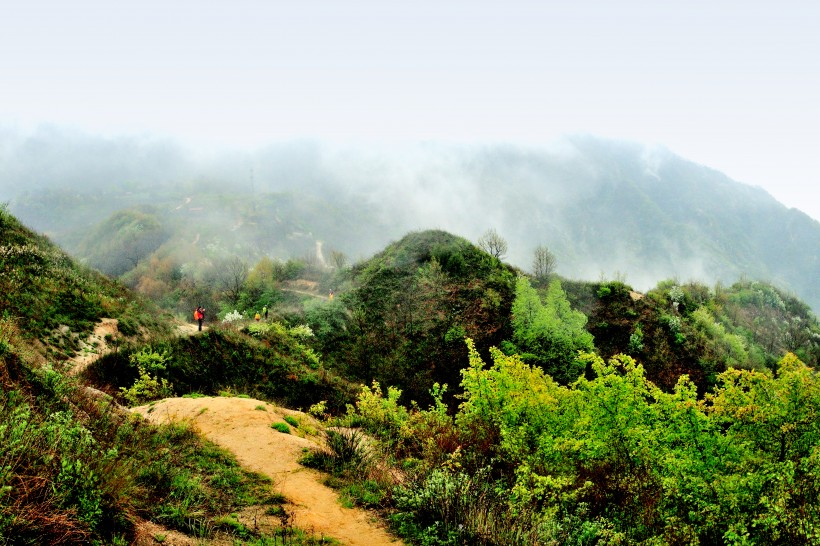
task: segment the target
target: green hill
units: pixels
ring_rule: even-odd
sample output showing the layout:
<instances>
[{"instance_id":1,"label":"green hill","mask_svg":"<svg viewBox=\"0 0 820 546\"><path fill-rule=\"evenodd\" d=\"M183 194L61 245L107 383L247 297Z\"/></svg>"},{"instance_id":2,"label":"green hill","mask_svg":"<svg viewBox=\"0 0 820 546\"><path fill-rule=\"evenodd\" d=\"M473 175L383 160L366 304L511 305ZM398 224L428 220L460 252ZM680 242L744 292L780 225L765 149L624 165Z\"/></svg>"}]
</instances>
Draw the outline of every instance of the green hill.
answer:
<instances>
[{"instance_id":1,"label":"green hill","mask_svg":"<svg viewBox=\"0 0 820 546\"><path fill-rule=\"evenodd\" d=\"M305 463L325 469L351 502L383 510L397 533L413 544L608 543L809 544L820 524L817 456L820 389L814 369L820 360L820 326L807 304L770 284L745 279L728 286L666 280L641 295L622 281L576 281L557 276L533 279L462 238L441 230L411 232L368 259L332 267L264 258L243 270L232 292L218 286L224 279L199 276L190 293L208 294L251 314L268 304L272 319L255 321L228 312L223 325L211 316L207 332L180 336L173 319L123 286L76 262L3 209L0 213L0 359L0 446L0 543L131 543L139 521L149 520L203 539L267 540L226 515L244 510L283 513L264 478L242 471L233 459L183 427L152 427L126 413L119 404L140 404L168 395L235 394L279 401L294 407L321 406L336 416L337 432L328 435L327 450L305 455ZM114 347L78 376L68 374L82 338L103 318L117 318L122 326ZM151 210L133 209L109 224L120 244L150 222ZM151 254L151 267L162 265L165 241ZM168 282L183 283L183 272L166 266Z\"/></svg>"},{"instance_id":2,"label":"green hill","mask_svg":"<svg viewBox=\"0 0 820 546\"><path fill-rule=\"evenodd\" d=\"M284 327L249 330L214 325L203 335L180 336L170 317L111 279L75 262L43 236L31 232L4 208L0 212L0 427L0 544L128 544L134 541L138 525L145 520L203 539L240 537L266 540L265 536L226 517L243 509L283 513L282 500L271 493L269 480L241 469L232 455L203 440L185 426L152 427L119 405L141 403L164 396L230 392L286 401L299 408L325 399L331 409L342 407L352 399L347 383L322 369L321 361ZM100 357L85 371L78 374L74 357L85 356L85 338L103 318L116 319L119 327L90 349Z\"/></svg>"},{"instance_id":3,"label":"green hill","mask_svg":"<svg viewBox=\"0 0 820 546\"><path fill-rule=\"evenodd\" d=\"M472 338L483 351L501 342L509 331L509 316L515 278L514 270L462 238L440 231L425 231L408 234L368 260L356 264L348 273L350 286L338 300L347 315L345 336L335 336L321 347L332 361L343 363L349 374L367 383L374 379L383 384L400 386L415 400L425 400L434 382L456 385L459 381L459 371L467 364L462 341L465 336ZM319 317L307 316L315 331L324 331Z\"/></svg>"}]
</instances>

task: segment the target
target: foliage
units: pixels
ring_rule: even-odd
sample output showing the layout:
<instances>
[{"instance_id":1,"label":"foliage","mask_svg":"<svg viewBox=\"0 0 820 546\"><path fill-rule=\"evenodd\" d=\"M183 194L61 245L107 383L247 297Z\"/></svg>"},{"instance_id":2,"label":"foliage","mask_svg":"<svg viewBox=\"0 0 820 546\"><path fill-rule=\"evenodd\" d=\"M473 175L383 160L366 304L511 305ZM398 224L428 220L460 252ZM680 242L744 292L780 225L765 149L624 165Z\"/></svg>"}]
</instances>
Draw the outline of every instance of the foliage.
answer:
<instances>
[{"instance_id":1,"label":"foliage","mask_svg":"<svg viewBox=\"0 0 820 546\"><path fill-rule=\"evenodd\" d=\"M817 454L820 441L817 413L820 408L820 385L814 372L791 354L781 361L778 375L733 369L719 375L717 391L699 402L694 384L682 377L673 393L665 393L646 379L643 368L627 355L606 362L590 353L582 357L595 373L565 388L519 358L493 351L493 365L487 369L470 343L471 366L464 371L464 400L455 418L460 446L394 495L398 512L394 519L399 529L420 543L447 544L466 540L464 533L475 528L476 522L492 520L493 505L501 505L512 516L505 524L509 532L516 517L526 518L528 529L537 535L523 543L572 543L587 541L638 543L754 543L781 544L814 543L820 522ZM481 496L480 490L487 496L474 507L467 499ZM485 543L504 544L503 538ZM465 495L464 487L478 491Z\"/></svg>"},{"instance_id":2,"label":"foliage","mask_svg":"<svg viewBox=\"0 0 820 546\"><path fill-rule=\"evenodd\" d=\"M359 429L326 429L325 434L324 448L312 451L306 454L300 462L306 466L319 469L337 476L354 476L360 478L367 475L374 463L371 451L364 435Z\"/></svg>"},{"instance_id":3,"label":"foliage","mask_svg":"<svg viewBox=\"0 0 820 546\"><path fill-rule=\"evenodd\" d=\"M18 544L131 543L134 537L133 521L139 516L204 537L210 536L215 527L213 521L219 514L246 506L265 503L269 484L260 477L242 471L228 454L201 440L189 430L179 427L154 427L118 411L115 405L87 397L86 392L53 370L36 368L24 363L23 367L31 375L17 383L18 389L0 391L0 507L0 542Z\"/></svg>"},{"instance_id":4,"label":"foliage","mask_svg":"<svg viewBox=\"0 0 820 546\"><path fill-rule=\"evenodd\" d=\"M644 296L621 282L586 283L579 281L565 281L563 285L573 306L590 317L586 327L594 336L596 349L606 358L622 353L627 353L639 358L650 380L667 391L672 391L680 375L686 375L696 384L701 395L714 388L718 374L730 367L757 369L775 369L777 361L787 352L792 352L812 367L820 364L820 325L806 305L768 284L752 281L741 281L729 287L718 284L712 288L696 282L681 283L674 278L661 282ZM506 347L504 351L515 352L514 348Z\"/></svg>"},{"instance_id":5,"label":"foliage","mask_svg":"<svg viewBox=\"0 0 820 546\"><path fill-rule=\"evenodd\" d=\"M409 413L399 402L402 391L395 387L387 387L385 396L379 383L375 380L370 388L362 384L355 406L349 405L347 409L348 415L353 417L354 422L363 426L386 437L399 435L409 419Z\"/></svg>"},{"instance_id":6,"label":"foliage","mask_svg":"<svg viewBox=\"0 0 820 546\"><path fill-rule=\"evenodd\" d=\"M592 337L584 328L587 320L583 313L572 310L558 278L549 283L544 303L526 277L520 276L516 284L516 297L512 307L513 344L525 361L537 364L558 380L567 383L572 381L584 372L584 366L575 358L579 350L590 351L593 347Z\"/></svg>"},{"instance_id":7,"label":"foliage","mask_svg":"<svg viewBox=\"0 0 820 546\"><path fill-rule=\"evenodd\" d=\"M465 240L440 231L425 231L409 234L369 260L355 265L346 275L351 288L320 309L309 310L306 319L316 335L315 342L331 366L356 379L369 384L374 379L381 383L394 385L416 400L429 402L428 393L434 383L457 385L459 369L467 364L462 348L463 335L471 336L482 350L500 342L509 332L509 309L512 301L514 277L510 268Z\"/></svg>"},{"instance_id":8,"label":"foliage","mask_svg":"<svg viewBox=\"0 0 820 546\"><path fill-rule=\"evenodd\" d=\"M158 378L158 374L166 371L166 365L170 356L164 351L160 353L146 347L139 351L128 356L131 364L136 366L138 371L138 377L130 388L120 387L121 396L131 405L135 406L149 401L172 396L174 391L166 378Z\"/></svg>"},{"instance_id":9,"label":"foliage","mask_svg":"<svg viewBox=\"0 0 820 546\"><path fill-rule=\"evenodd\" d=\"M120 276L136 267L141 261L146 259L162 245L171 235L158 216L155 209L148 207L143 207L119 211L100 224L94 229L89 231L79 245L78 252L87 258L89 264L103 272L114 277Z\"/></svg>"},{"instance_id":10,"label":"foliage","mask_svg":"<svg viewBox=\"0 0 820 546\"><path fill-rule=\"evenodd\" d=\"M324 369L316 354L306 348L288 333L283 325L276 323L252 323L245 332L213 325L199 335L163 339L154 343L154 350L166 354L168 358L162 377L172 384L177 395L195 392L213 396L224 390L270 400L297 408L306 407L325 399L330 409L342 409L354 396L353 386L336 375ZM117 388L132 386L140 371L129 356L141 350L139 346L120 346L118 352L105 355L90 366L87 372L88 377L101 384ZM256 335L249 335L251 328L255 329Z\"/></svg>"},{"instance_id":11,"label":"foliage","mask_svg":"<svg viewBox=\"0 0 820 546\"><path fill-rule=\"evenodd\" d=\"M94 271L78 265L46 239L33 233L20 224L14 217L4 212L4 228L0 234L0 308L5 317L16 317L23 332L44 341L60 328L67 327L69 331L80 335L89 333L99 317L104 316L121 319L154 332L160 332L167 329L158 319L159 313L151 306L129 294L125 288ZM63 359L71 355L76 348L70 345L52 347L56 358Z\"/></svg>"},{"instance_id":12,"label":"foliage","mask_svg":"<svg viewBox=\"0 0 820 546\"><path fill-rule=\"evenodd\" d=\"M294 417L290 415L284 415L283 419L286 423L295 428L299 428L300 426L299 420L298 420Z\"/></svg>"},{"instance_id":13,"label":"foliage","mask_svg":"<svg viewBox=\"0 0 820 546\"><path fill-rule=\"evenodd\" d=\"M454 469L436 469L421 479L397 487L394 495L397 512L391 517L394 526L400 535L413 539L414 543L434 545L457 545L461 544L492 545L514 544L531 545L541 544L539 539L541 523L535 513L527 510L511 512L501 493L495 490L487 469L471 475Z\"/></svg>"},{"instance_id":14,"label":"foliage","mask_svg":"<svg viewBox=\"0 0 820 546\"><path fill-rule=\"evenodd\" d=\"M318 419L322 419L326 417L327 413L327 400L322 400L311 405L308 409L308 414Z\"/></svg>"},{"instance_id":15,"label":"foliage","mask_svg":"<svg viewBox=\"0 0 820 546\"><path fill-rule=\"evenodd\" d=\"M271 428L281 433L290 434L290 428L287 423L283 422L275 422L271 424Z\"/></svg>"}]
</instances>

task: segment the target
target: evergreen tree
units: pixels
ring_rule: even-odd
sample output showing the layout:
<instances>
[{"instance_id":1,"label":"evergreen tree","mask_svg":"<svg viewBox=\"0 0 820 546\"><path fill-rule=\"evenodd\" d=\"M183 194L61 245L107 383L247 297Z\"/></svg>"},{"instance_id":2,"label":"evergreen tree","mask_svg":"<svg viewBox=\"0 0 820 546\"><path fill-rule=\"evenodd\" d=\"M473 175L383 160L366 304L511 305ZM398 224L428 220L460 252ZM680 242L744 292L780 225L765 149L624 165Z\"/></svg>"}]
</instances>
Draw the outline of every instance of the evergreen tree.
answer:
<instances>
[{"instance_id":1,"label":"evergreen tree","mask_svg":"<svg viewBox=\"0 0 820 546\"><path fill-rule=\"evenodd\" d=\"M528 278L520 276L516 284L516 296L512 307L513 347L507 346L507 353L518 351L525 362L538 365L559 382L568 383L577 378L584 370L584 366L577 358L578 351L593 351L593 339L591 334L585 330L587 318L583 313L572 309L558 279L549 283L543 304L536 288L532 287Z\"/></svg>"}]
</instances>

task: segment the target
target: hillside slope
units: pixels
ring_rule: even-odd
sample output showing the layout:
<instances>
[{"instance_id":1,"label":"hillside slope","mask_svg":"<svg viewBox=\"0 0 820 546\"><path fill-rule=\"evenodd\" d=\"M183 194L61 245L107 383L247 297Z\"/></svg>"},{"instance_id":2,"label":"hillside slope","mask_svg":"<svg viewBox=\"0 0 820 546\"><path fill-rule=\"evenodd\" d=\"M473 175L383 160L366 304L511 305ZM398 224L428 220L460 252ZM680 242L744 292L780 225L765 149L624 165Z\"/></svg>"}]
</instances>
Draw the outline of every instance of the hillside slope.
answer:
<instances>
[{"instance_id":1,"label":"hillside slope","mask_svg":"<svg viewBox=\"0 0 820 546\"><path fill-rule=\"evenodd\" d=\"M509 318L515 280L514 270L462 238L442 231L432 230L408 234L371 258L357 264L337 280L345 286L344 293L327 305L313 308L304 315L316 335L320 349L328 361L358 380L368 384L373 380L402 388L410 399L428 401L430 388L437 382L454 386L460 382L460 370L466 366L465 336L473 339L482 351L500 343L509 333Z\"/></svg>"},{"instance_id":2,"label":"hillside slope","mask_svg":"<svg viewBox=\"0 0 820 546\"><path fill-rule=\"evenodd\" d=\"M256 389L306 406L305 392L317 396L337 391L334 377L320 369L319 359L281 328L256 340L238 331L218 332L216 328L190 337L178 338L175 322L119 284L75 262L45 238L34 233L0 207L0 417L0 541L2 545L155 543L180 533L194 537L197 544L213 539L219 544L243 540L268 540L285 523L277 516L278 526L267 535L254 527L252 518L244 524L231 515L238 512L280 514L287 520L283 497L272 494L269 478L241 468L231 454L197 435L189 425L152 426L125 411L121 405L133 400L149 400L160 394L190 394L189 388L208 388L217 391ZM123 375L125 383L100 385L92 381L101 374L100 361L121 365L105 374ZM297 544L313 540L287 528ZM169 383L166 371L178 371L177 385ZM175 348L187 351L188 361L170 351ZM344 384L338 388L339 405L344 403ZM205 374L202 361L219 369ZM253 370L254 378L242 366Z\"/></svg>"}]
</instances>

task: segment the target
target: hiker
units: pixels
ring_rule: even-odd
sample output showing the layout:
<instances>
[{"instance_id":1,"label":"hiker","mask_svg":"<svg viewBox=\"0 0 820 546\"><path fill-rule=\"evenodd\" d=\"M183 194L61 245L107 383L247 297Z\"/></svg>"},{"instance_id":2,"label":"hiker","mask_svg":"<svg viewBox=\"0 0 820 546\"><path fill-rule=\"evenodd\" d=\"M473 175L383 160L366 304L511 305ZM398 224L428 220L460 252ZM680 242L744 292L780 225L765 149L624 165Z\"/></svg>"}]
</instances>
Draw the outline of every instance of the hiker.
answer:
<instances>
[{"instance_id":1,"label":"hiker","mask_svg":"<svg viewBox=\"0 0 820 546\"><path fill-rule=\"evenodd\" d=\"M268 318L268 309L266 305L262 307L264 308L263 309L262 312L266 321Z\"/></svg>"},{"instance_id":2,"label":"hiker","mask_svg":"<svg viewBox=\"0 0 820 546\"><path fill-rule=\"evenodd\" d=\"M329 300L332 300L334 296L334 294L333 289L330 289L329 294Z\"/></svg>"},{"instance_id":3,"label":"hiker","mask_svg":"<svg viewBox=\"0 0 820 546\"><path fill-rule=\"evenodd\" d=\"M255 321L259 322L261 318L260 314L261 313L257 312L255 314Z\"/></svg>"},{"instance_id":4,"label":"hiker","mask_svg":"<svg viewBox=\"0 0 820 546\"><path fill-rule=\"evenodd\" d=\"M198 330L202 332L202 328L205 317L205 309L198 305L194 313L194 317L198 324Z\"/></svg>"}]
</instances>

